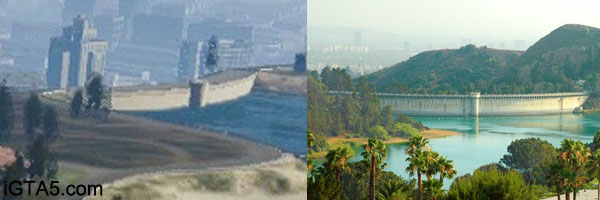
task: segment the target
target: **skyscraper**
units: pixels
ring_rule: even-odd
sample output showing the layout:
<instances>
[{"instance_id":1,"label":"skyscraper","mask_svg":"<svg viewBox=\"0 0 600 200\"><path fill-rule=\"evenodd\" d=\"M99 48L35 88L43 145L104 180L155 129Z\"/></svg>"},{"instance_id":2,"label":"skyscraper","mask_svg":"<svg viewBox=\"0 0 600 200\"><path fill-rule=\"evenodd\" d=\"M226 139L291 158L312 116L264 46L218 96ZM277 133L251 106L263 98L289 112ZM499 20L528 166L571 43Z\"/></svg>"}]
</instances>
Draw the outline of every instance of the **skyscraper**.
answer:
<instances>
[{"instance_id":1,"label":"skyscraper","mask_svg":"<svg viewBox=\"0 0 600 200\"><path fill-rule=\"evenodd\" d=\"M202 41L183 41L180 48L180 58L178 66L178 81L182 82L186 82L197 78L205 74L205 70L204 66L205 64L206 44Z\"/></svg>"},{"instance_id":2,"label":"skyscraper","mask_svg":"<svg viewBox=\"0 0 600 200\"><path fill-rule=\"evenodd\" d=\"M108 41L96 39L97 35L97 30L92 27L86 17L79 15L73 21L73 26L63 27L63 35L51 38L50 46L48 56L47 84L49 89L63 89L67 87L79 87L84 86L87 79L95 73L103 76L106 59L106 50L108 47Z\"/></svg>"}]
</instances>

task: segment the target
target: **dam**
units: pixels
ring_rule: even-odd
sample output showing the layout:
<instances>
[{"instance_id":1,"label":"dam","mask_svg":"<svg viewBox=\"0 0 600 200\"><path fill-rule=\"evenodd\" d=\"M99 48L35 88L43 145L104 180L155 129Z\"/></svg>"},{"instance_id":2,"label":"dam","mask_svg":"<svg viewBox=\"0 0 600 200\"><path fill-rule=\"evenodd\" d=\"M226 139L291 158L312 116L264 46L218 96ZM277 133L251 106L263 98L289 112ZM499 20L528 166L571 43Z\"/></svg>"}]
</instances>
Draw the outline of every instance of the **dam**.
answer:
<instances>
[{"instance_id":1,"label":"dam","mask_svg":"<svg viewBox=\"0 0 600 200\"><path fill-rule=\"evenodd\" d=\"M484 116L507 115L527 115L546 114L569 113L576 111L589 98L588 94L583 92L561 93L527 94L512 94L496 95L486 94L482 95L478 92L472 92L467 95L438 95L416 94L406 94L374 93L380 99L382 106L391 106L394 112L409 115L450 116ZM329 94L334 95L345 95L352 94L349 92L331 91Z\"/></svg>"},{"instance_id":2,"label":"dam","mask_svg":"<svg viewBox=\"0 0 600 200\"><path fill-rule=\"evenodd\" d=\"M206 77L207 78L192 81L187 84L167 84L140 86L116 87L109 88L108 92L111 110L122 111L133 111L166 110L187 107L203 107L208 105L221 103L233 100L248 95L251 91L254 85L258 72L249 70L233 70L231 71L225 71Z\"/></svg>"}]
</instances>

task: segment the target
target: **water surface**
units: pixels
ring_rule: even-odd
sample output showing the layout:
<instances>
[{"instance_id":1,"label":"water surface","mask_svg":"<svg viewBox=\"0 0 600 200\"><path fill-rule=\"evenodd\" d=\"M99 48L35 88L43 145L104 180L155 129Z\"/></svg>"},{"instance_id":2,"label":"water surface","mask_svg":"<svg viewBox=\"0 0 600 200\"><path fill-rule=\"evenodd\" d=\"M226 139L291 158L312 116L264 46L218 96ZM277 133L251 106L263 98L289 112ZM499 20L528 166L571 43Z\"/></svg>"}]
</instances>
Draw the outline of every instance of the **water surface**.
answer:
<instances>
[{"instance_id":1,"label":"water surface","mask_svg":"<svg viewBox=\"0 0 600 200\"><path fill-rule=\"evenodd\" d=\"M306 96L288 95L257 91L253 91L250 95L236 100L221 104L211 105L202 108L194 109L186 108L164 111L142 112L133 112L132 114L167 122L210 129L225 133L238 135L246 138L278 147L284 151L302 155L306 155L306 131L307 114L306 100Z\"/></svg>"},{"instance_id":2,"label":"water surface","mask_svg":"<svg viewBox=\"0 0 600 200\"><path fill-rule=\"evenodd\" d=\"M600 127L600 114L563 114L559 115L521 116L488 116L476 118L458 117L451 117L413 116L416 121L421 121L426 126L437 129L444 129L459 132L459 135L449 137L430 140L430 148L451 160L454 160L454 164L460 175L471 173L481 165L498 162L503 155L507 153L507 146L516 139L535 137L548 141L558 148L562 139L571 138L588 143L592 141L595 133ZM388 144L388 154L386 170L395 172L405 178L409 177L405 170L407 166L405 150L407 144ZM360 154L363 150L359 147L355 147L355 160L361 160ZM449 188L451 180L446 180L444 188Z\"/></svg>"}]
</instances>

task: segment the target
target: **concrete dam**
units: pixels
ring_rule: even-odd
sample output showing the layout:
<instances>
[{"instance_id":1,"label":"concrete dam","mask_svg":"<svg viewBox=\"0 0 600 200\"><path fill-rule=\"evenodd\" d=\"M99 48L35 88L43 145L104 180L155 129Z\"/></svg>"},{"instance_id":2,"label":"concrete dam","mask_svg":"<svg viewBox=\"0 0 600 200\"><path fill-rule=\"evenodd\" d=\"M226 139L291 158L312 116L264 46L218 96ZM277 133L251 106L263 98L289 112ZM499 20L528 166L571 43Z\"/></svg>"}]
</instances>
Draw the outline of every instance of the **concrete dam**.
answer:
<instances>
[{"instance_id":1,"label":"concrete dam","mask_svg":"<svg viewBox=\"0 0 600 200\"><path fill-rule=\"evenodd\" d=\"M383 107L388 105L392 107L393 112L409 115L459 116L482 116L505 115L527 115L546 114L569 113L573 112L580 107L587 100L588 95L582 92L564 93L528 94L482 95L477 92L473 92L468 95L434 95L375 93L380 100ZM335 95L339 94L344 95L352 94L349 92L330 92L330 94Z\"/></svg>"},{"instance_id":2,"label":"concrete dam","mask_svg":"<svg viewBox=\"0 0 600 200\"><path fill-rule=\"evenodd\" d=\"M222 72L212 75L203 79L191 81L189 84L168 84L141 86L119 87L114 87L109 89L110 102L112 110L123 111L134 111L165 110L186 107L199 107L226 102L248 95L252 90L258 72L235 70Z\"/></svg>"}]
</instances>

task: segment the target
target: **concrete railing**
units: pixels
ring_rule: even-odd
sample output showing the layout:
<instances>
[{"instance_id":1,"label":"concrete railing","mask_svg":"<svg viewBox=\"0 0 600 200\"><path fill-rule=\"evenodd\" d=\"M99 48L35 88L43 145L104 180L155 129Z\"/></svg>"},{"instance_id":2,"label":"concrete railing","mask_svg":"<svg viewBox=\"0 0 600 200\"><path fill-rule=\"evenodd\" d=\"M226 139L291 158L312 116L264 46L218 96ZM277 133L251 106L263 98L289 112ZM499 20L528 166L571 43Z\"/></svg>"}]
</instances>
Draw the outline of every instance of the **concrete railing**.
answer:
<instances>
[{"instance_id":1,"label":"concrete railing","mask_svg":"<svg viewBox=\"0 0 600 200\"><path fill-rule=\"evenodd\" d=\"M587 100L588 96L587 92L555 93L531 94L515 94L493 95L486 94L482 95L477 92L472 92L467 95L448 95L426 94L404 94L382 93L374 93L379 98L384 106L388 105L391 106L394 112L415 115L453 115L457 116L464 115L468 116L491 115L519 115L540 114L563 113L572 112L577 109ZM341 91L329 91L328 95L349 95L353 92Z\"/></svg>"}]
</instances>

